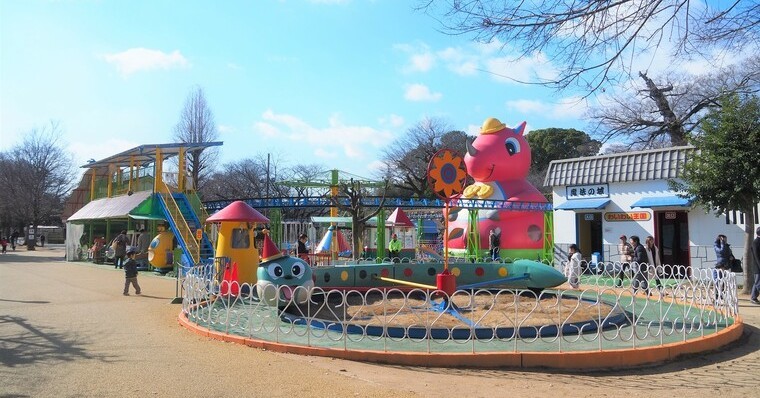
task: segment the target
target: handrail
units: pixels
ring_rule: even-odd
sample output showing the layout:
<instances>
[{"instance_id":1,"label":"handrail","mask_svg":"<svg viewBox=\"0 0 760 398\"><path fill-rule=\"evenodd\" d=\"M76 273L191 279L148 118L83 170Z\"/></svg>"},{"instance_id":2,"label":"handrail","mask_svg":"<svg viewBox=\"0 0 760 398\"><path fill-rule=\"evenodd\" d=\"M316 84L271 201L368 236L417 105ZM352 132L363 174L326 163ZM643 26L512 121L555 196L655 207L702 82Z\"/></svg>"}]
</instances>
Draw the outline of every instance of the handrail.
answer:
<instances>
[{"instance_id":1,"label":"handrail","mask_svg":"<svg viewBox=\"0 0 760 398\"><path fill-rule=\"evenodd\" d=\"M209 215L204 206L199 196L196 191L189 191L186 194L189 200L191 205L196 212L200 222L201 226L205 225L206 220L209 216Z\"/></svg>"},{"instance_id":2,"label":"handrail","mask_svg":"<svg viewBox=\"0 0 760 398\"><path fill-rule=\"evenodd\" d=\"M187 249L194 263L197 264L200 260L200 246L196 240L193 232L187 223L176 201L172 195L172 192L168 186L164 183L158 185L161 192L160 192L173 223L180 235L178 239L182 240L182 242Z\"/></svg>"}]
</instances>

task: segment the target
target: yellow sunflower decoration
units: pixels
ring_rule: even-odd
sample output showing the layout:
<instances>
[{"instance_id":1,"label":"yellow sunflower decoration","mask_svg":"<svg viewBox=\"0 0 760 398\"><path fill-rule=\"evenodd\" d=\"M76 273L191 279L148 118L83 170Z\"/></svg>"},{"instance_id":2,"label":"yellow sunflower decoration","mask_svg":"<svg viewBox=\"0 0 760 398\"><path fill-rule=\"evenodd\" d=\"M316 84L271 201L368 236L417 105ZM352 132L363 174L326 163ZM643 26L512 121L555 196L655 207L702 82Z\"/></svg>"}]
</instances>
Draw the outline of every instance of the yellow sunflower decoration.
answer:
<instances>
[{"instance_id":1,"label":"yellow sunflower decoration","mask_svg":"<svg viewBox=\"0 0 760 398\"><path fill-rule=\"evenodd\" d=\"M450 150L446 149L442 149L433 156L428 166L428 175L429 183L436 195L446 200L450 199L452 195L461 193L467 177L466 167L461 156Z\"/></svg>"}]
</instances>

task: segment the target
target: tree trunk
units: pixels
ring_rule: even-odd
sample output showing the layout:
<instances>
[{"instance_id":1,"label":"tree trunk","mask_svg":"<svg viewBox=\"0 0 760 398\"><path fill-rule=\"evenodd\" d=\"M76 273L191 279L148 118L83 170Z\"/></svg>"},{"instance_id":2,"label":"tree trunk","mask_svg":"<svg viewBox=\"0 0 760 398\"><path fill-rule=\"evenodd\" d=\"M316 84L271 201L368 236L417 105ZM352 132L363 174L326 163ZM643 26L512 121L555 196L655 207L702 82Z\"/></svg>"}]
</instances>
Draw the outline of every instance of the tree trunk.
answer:
<instances>
[{"instance_id":1,"label":"tree trunk","mask_svg":"<svg viewBox=\"0 0 760 398\"><path fill-rule=\"evenodd\" d=\"M661 116L663 117L663 123L662 130L666 131L673 146L682 146L687 144L686 135L682 123L675 114L665 94L674 88L671 86L661 88L656 85L645 73L639 72L639 76L645 81L649 95L655 103Z\"/></svg>"}]
</instances>

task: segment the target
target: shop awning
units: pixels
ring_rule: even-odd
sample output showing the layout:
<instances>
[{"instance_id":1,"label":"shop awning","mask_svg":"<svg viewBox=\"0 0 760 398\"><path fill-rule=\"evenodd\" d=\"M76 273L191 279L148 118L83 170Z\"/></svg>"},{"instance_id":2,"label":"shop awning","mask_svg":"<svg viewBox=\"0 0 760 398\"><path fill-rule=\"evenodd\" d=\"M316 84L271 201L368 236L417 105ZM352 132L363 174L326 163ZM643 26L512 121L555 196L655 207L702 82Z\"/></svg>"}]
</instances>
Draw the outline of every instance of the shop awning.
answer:
<instances>
[{"instance_id":1,"label":"shop awning","mask_svg":"<svg viewBox=\"0 0 760 398\"><path fill-rule=\"evenodd\" d=\"M691 198L684 198L674 195L669 196L649 197L640 199L631 205L632 208L643 208L666 207L687 207L691 206L692 200Z\"/></svg>"},{"instance_id":2,"label":"shop awning","mask_svg":"<svg viewBox=\"0 0 760 398\"><path fill-rule=\"evenodd\" d=\"M129 217L129 213L152 195L151 191L136 192L132 195L125 195L109 198L98 199L88 203L67 219L67 222L81 221L86 220L116 218L125 218Z\"/></svg>"},{"instance_id":3,"label":"shop awning","mask_svg":"<svg viewBox=\"0 0 760 398\"><path fill-rule=\"evenodd\" d=\"M561 210L577 210L600 209L605 208L610 201L610 199L605 198L597 198L593 199L585 199L569 200L562 204L558 206L554 207L554 209Z\"/></svg>"}]
</instances>

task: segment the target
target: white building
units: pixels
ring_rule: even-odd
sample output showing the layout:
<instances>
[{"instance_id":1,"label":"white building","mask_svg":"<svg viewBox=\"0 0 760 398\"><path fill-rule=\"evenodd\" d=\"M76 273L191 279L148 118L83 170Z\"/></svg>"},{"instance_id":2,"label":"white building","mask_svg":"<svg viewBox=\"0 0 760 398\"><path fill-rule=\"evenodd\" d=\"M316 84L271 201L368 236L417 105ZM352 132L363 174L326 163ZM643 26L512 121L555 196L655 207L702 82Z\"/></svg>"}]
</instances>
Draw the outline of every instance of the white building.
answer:
<instances>
[{"instance_id":1,"label":"white building","mask_svg":"<svg viewBox=\"0 0 760 398\"><path fill-rule=\"evenodd\" d=\"M663 264L684 265L699 268L713 267L715 260L713 244L718 233L726 235L736 257L741 258L743 251L744 223L743 214L738 212L722 215L711 213L681 197L668 186L668 180L678 180L684 165L696 148L688 146L551 161L544 185L553 189L555 256L562 258L569 244L577 243L586 260L594 260L591 255L597 252L603 261L619 261L620 257L617 246L621 235L638 235L644 243L645 237L652 235L661 251Z\"/></svg>"}]
</instances>

